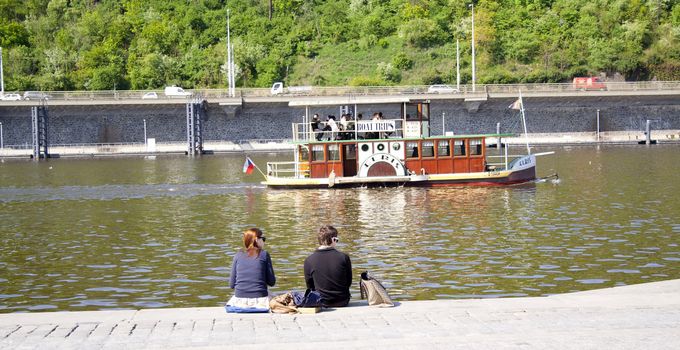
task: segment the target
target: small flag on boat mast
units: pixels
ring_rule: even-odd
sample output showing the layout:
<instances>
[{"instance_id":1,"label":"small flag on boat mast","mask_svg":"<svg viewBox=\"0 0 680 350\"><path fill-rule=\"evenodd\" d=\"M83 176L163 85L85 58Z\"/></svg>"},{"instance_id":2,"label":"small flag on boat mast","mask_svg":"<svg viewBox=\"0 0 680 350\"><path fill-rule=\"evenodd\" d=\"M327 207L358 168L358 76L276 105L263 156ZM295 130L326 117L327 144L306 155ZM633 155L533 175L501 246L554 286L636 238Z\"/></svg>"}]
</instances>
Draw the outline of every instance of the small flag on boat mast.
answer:
<instances>
[{"instance_id":1,"label":"small flag on boat mast","mask_svg":"<svg viewBox=\"0 0 680 350\"><path fill-rule=\"evenodd\" d=\"M511 104L508 108L516 110L520 110L521 108L521 99L518 98L516 101Z\"/></svg>"},{"instance_id":2,"label":"small flag on boat mast","mask_svg":"<svg viewBox=\"0 0 680 350\"><path fill-rule=\"evenodd\" d=\"M252 173L255 167L255 165L253 161L248 157L247 156L244 164L243 167L243 172L248 175Z\"/></svg>"}]
</instances>

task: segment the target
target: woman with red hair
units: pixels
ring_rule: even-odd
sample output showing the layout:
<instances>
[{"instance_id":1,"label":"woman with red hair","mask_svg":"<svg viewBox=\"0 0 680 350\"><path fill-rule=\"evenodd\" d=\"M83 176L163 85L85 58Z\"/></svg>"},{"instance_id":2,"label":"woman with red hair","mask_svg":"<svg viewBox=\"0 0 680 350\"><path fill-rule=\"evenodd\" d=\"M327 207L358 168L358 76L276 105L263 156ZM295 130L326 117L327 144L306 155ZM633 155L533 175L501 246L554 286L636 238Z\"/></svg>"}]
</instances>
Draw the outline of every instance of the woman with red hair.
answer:
<instances>
[{"instance_id":1,"label":"woman with red hair","mask_svg":"<svg viewBox=\"0 0 680 350\"><path fill-rule=\"evenodd\" d=\"M267 312L269 308L269 298L267 286L274 286L276 281L271 258L268 252L264 250L264 244L266 239L261 230L257 228L251 228L244 231L243 238L244 250L238 251L234 257L231 271L230 284L230 288L235 289L235 294L227 304L227 312Z\"/></svg>"}]
</instances>

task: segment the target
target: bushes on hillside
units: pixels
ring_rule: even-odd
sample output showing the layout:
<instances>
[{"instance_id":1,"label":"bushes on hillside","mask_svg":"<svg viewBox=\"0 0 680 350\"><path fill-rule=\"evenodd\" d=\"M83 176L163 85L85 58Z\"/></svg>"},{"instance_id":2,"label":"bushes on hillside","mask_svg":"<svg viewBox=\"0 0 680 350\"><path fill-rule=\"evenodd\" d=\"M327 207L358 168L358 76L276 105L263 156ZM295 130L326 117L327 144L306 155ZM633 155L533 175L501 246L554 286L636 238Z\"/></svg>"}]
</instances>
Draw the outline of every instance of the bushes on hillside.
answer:
<instances>
[{"instance_id":1,"label":"bushes on hillside","mask_svg":"<svg viewBox=\"0 0 680 350\"><path fill-rule=\"evenodd\" d=\"M238 87L268 87L272 82L293 76L301 82L337 83L356 76L359 84L367 81L361 77L376 75L372 83L413 84L424 82L449 82L453 79L445 68L456 65L449 45L461 39L463 69L469 70L471 27L469 0L433 0L429 1L385 0L295 0L273 1L271 10L267 1L233 0L58 1L31 0L27 1L0 1L0 44L3 48L6 90L16 90L157 88L174 83L190 88L224 86L224 72L219 69L226 62L225 34L227 7L230 11L231 40L235 47ZM618 72L630 79L677 78L677 64L680 60L680 3L676 0L653 1L591 0L497 0L475 2L475 31L477 62L480 82L543 82L568 81L575 75ZM309 66L309 60L324 62L323 72Z\"/></svg>"},{"instance_id":2,"label":"bushes on hillside","mask_svg":"<svg viewBox=\"0 0 680 350\"><path fill-rule=\"evenodd\" d=\"M371 77L362 76L359 76L352 78L348 83L349 86L379 86L384 85L384 82L379 79Z\"/></svg>"},{"instance_id":3,"label":"bushes on hillside","mask_svg":"<svg viewBox=\"0 0 680 350\"><path fill-rule=\"evenodd\" d=\"M443 31L433 20L427 19L416 18L400 26L400 36L404 38L408 45L417 48L425 48L441 44L445 36Z\"/></svg>"}]
</instances>

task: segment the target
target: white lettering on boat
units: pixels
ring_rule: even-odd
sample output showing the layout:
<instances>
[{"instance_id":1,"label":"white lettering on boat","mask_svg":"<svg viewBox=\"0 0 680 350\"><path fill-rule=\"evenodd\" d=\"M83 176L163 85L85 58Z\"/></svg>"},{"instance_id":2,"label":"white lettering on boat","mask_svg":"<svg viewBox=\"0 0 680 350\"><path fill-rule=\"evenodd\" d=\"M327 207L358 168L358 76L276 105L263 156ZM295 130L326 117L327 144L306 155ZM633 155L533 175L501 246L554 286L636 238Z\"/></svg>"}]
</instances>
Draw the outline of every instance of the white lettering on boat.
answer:
<instances>
[{"instance_id":1,"label":"white lettering on boat","mask_svg":"<svg viewBox=\"0 0 680 350\"><path fill-rule=\"evenodd\" d=\"M357 122L357 132L394 132L396 129L394 120L380 120L378 121L361 121Z\"/></svg>"},{"instance_id":2,"label":"white lettering on boat","mask_svg":"<svg viewBox=\"0 0 680 350\"><path fill-rule=\"evenodd\" d=\"M403 164L394 156L390 154L386 153L379 153L371 156L364 161L361 165L358 176L361 177L367 177L369 169L375 164L379 162L389 163L395 170L397 176L406 176L406 170Z\"/></svg>"},{"instance_id":3,"label":"white lettering on boat","mask_svg":"<svg viewBox=\"0 0 680 350\"><path fill-rule=\"evenodd\" d=\"M522 159L518 162L518 166L523 167L521 166L525 166L531 164L531 158L529 157Z\"/></svg>"}]
</instances>

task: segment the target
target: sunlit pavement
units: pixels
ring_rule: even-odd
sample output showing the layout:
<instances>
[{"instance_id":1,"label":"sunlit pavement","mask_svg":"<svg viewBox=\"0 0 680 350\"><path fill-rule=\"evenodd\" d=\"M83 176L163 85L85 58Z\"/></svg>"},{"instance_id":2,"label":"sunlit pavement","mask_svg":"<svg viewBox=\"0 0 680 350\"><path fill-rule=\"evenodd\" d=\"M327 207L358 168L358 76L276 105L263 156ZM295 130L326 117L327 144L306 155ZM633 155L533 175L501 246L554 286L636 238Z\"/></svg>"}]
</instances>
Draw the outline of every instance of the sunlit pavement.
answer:
<instances>
[{"instance_id":1,"label":"sunlit pavement","mask_svg":"<svg viewBox=\"0 0 680 350\"><path fill-rule=\"evenodd\" d=\"M226 314L222 308L150 309L145 310L8 314L0 314L0 349L127 349L150 348L279 349L373 349L378 348L401 349L502 349L517 348L540 349L680 349L680 279L544 297L493 299L417 301L402 302L393 308L373 308L359 301L344 309L328 309L318 314L279 315L275 314Z\"/></svg>"}]
</instances>

